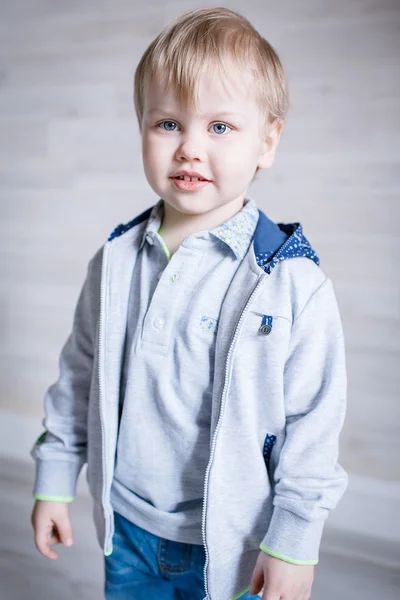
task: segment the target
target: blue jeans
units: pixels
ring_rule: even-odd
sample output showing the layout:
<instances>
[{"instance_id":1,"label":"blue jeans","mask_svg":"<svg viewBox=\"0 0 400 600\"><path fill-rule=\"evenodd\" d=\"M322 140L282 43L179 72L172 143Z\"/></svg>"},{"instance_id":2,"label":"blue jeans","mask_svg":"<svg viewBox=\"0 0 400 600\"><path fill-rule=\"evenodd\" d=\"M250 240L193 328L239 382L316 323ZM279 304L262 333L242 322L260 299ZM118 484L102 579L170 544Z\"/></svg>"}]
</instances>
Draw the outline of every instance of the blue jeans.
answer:
<instances>
[{"instance_id":1,"label":"blue jeans","mask_svg":"<svg viewBox=\"0 0 400 600\"><path fill-rule=\"evenodd\" d=\"M204 580L204 573L205 553L203 545L189 544L168 540L154 535L135 525L117 513L114 513L115 523L115 532L113 538L113 551L111 555L105 558L105 600L201 600L205 597ZM240 600L260 599L247 593L240 597Z\"/></svg>"}]
</instances>

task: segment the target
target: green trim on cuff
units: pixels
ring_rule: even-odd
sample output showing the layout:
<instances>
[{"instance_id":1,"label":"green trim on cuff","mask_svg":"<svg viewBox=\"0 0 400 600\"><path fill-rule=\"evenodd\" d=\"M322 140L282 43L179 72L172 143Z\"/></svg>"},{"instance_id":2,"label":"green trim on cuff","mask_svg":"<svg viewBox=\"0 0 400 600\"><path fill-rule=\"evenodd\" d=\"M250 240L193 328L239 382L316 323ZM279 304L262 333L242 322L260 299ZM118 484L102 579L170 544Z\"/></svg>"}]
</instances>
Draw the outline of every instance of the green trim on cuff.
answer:
<instances>
[{"instance_id":1,"label":"green trim on cuff","mask_svg":"<svg viewBox=\"0 0 400 600\"><path fill-rule=\"evenodd\" d=\"M250 586L247 587L239 593L237 594L233 597L228 600L238 600L239 598L250 590Z\"/></svg>"},{"instance_id":2,"label":"green trim on cuff","mask_svg":"<svg viewBox=\"0 0 400 600\"><path fill-rule=\"evenodd\" d=\"M112 546L111 549L108 551L104 552L105 557L107 557L111 555L113 551L113 550Z\"/></svg>"},{"instance_id":3,"label":"green trim on cuff","mask_svg":"<svg viewBox=\"0 0 400 600\"><path fill-rule=\"evenodd\" d=\"M67 497L47 496L33 494L33 497L37 500L44 501L48 501L66 503L70 503L74 501L75 497Z\"/></svg>"},{"instance_id":4,"label":"green trim on cuff","mask_svg":"<svg viewBox=\"0 0 400 600\"><path fill-rule=\"evenodd\" d=\"M261 550L269 555L289 563L297 565L315 565L319 562L317 561L299 561L280 554L273 551L267 548L261 544L260 547Z\"/></svg>"}]
</instances>

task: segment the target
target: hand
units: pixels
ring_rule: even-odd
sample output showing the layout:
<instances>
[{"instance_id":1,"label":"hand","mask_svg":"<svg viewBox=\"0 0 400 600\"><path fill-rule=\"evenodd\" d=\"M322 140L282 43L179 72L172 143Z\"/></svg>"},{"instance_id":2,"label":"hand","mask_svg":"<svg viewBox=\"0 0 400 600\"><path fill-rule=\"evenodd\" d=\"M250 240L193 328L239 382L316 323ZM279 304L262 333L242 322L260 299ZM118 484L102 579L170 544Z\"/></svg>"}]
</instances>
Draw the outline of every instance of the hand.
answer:
<instances>
[{"instance_id":1,"label":"hand","mask_svg":"<svg viewBox=\"0 0 400 600\"><path fill-rule=\"evenodd\" d=\"M73 534L69 514L69 503L44 501L36 501L33 510L31 518L31 522L33 526L35 535L35 545L39 552L45 557L53 560L57 560L58 556L56 552L50 548L52 546L61 543L68 547L73 545Z\"/></svg>"},{"instance_id":2,"label":"hand","mask_svg":"<svg viewBox=\"0 0 400 600\"><path fill-rule=\"evenodd\" d=\"M252 575L250 590L249 591L251 595L257 595L263 589L262 600L309 600L311 593L311 589L314 578L314 565L295 565L269 555L261 551L258 557L257 562Z\"/></svg>"}]
</instances>

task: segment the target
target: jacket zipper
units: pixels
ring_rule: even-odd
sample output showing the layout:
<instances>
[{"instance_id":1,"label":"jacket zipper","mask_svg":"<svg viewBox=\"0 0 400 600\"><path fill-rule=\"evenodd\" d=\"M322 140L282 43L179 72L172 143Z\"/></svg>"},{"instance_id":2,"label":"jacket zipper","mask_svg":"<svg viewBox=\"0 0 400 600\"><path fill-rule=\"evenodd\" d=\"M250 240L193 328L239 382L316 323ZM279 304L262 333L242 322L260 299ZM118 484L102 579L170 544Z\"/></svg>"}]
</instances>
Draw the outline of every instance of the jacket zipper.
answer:
<instances>
[{"instance_id":1,"label":"jacket zipper","mask_svg":"<svg viewBox=\"0 0 400 600\"><path fill-rule=\"evenodd\" d=\"M107 518L105 512L105 508L106 504L105 500L106 481L106 467L105 444L104 412L103 393L103 380L104 374L102 374L103 356L103 333L105 323L103 317L105 305L105 295L106 291L104 283L106 276L106 271L108 267L108 250L107 245L104 248L102 258L102 265L100 287L100 303L99 326L99 352L98 369L99 391L99 408L101 429L102 445L101 443L102 453L102 472L103 476L102 497L102 507L105 520L107 523ZM109 551L107 548L108 538L107 527L105 527L104 554L108 555Z\"/></svg>"},{"instance_id":2,"label":"jacket zipper","mask_svg":"<svg viewBox=\"0 0 400 600\"><path fill-rule=\"evenodd\" d=\"M205 476L204 489L204 497L202 521L202 532L204 549L206 558L204 568L204 584L206 595L203 600L211 600L208 589L207 574L207 568L209 560L209 556L206 538L206 533L205 529L208 491L208 485L209 475L215 452L216 441L222 420L224 409L224 404L227 388L231 354L241 327L241 324L248 310L248 308L262 283L269 274L264 274L259 281L250 296L242 312L237 325L234 336L228 351L225 369L225 374L224 385L221 397L220 411L212 442L210 457Z\"/></svg>"}]
</instances>

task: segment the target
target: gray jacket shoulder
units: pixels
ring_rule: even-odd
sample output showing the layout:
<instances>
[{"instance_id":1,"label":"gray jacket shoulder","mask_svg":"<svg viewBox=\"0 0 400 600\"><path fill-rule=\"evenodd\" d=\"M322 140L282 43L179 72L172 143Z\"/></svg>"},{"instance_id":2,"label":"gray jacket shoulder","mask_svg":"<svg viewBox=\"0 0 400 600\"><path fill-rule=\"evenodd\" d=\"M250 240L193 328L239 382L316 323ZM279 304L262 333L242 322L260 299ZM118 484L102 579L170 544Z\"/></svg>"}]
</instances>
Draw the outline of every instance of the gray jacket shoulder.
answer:
<instances>
[{"instance_id":1,"label":"gray jacket shoulder","mask_svg":"<svg viewBox=\"0 0 400 600\"><path fill-rule=\"evenodd\" d=\"M333 294L332 283L330 279L326 274L321 267L307 257L294 257L280 263L273 271L271 276L277 278L276 285L277 291L280 287L280 293L289 300L291 308L292 319L295 320L301 313L313 295L317 293L320 288L326 288L329 295Z\"/></svg>"}]
</instances>

